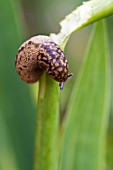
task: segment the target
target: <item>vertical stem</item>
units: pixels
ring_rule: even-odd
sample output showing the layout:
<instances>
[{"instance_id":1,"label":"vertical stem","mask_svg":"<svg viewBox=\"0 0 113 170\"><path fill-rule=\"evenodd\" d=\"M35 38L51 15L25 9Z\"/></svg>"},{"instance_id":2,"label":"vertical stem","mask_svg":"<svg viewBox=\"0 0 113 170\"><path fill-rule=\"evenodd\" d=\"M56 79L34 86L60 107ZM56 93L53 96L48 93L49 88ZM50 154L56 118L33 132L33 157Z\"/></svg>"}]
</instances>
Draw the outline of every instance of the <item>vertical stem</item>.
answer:
<instances>
[{"instance_id":1,"label":"vertical stem","mask_svg":"<svg viewBox=\"0 0 113 170\"><path fill-rule=\"evenodd\" d=\"M56 82L48 76L44 75L43 75L40 81L39 97L38 102L37 118L36 137L35 149L35 153L34 170L57 170L58 161L57 148L57 138L58 134L59 118L59 91L58 82Z\"/></svg>"}]
</instances>

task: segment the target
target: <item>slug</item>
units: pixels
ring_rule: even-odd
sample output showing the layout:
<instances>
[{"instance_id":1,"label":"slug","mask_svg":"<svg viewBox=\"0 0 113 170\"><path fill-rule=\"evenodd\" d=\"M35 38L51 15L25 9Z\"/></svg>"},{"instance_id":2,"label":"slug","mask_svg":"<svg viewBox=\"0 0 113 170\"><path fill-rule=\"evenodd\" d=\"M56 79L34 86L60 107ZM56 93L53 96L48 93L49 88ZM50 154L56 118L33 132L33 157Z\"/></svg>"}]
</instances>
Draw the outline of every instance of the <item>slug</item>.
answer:
<instances>
[{"instance_id":1,"label":"slug","mask_svg":"<svg viewBox=\"0 0 113 170\"><path fill-rule=\"evenodd\" d=\"M22 44L19 49L16 56L16 60L15 65L16 65L16 69L19 75L22 80L28 83L33 83L39 80L44 71L49 75L55 80L59 82L60 89L62 90L64 85L64 83L68 78L72 76L72 74L68 74L68 63L63 52L57 44L53 42L51 38L47 36L39 35L41 36L35 36L31 38Z\"/></svg>"}]
</instances>

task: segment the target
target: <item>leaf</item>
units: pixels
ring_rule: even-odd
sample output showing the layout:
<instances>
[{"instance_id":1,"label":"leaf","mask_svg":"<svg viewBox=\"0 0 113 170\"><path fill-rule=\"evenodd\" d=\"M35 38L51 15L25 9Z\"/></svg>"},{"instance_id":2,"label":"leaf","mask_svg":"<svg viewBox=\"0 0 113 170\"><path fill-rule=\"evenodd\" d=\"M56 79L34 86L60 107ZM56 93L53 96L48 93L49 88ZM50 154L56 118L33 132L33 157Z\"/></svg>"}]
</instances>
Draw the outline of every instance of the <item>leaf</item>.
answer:
<instances>
[{"instance_id":1,"label":"leaf","mask_svg":"<svg viewBox=\"0 0 113 170\"><path fill-rule=\"evenodd\" d=\"M105 25L102 21L97 23L93 31L93 35L91 39L90 43L88 47L88 52L86 56L76 83L73 88L67 112L67 124L65 132L63 145L62 154L61 170L82 170L86 169L91 170L101 170L105 169L106 164L105 159L105 146L107 123L108 123L110 96L110 81L109 58L108 45L106 33L106 29Z\"/></svg>"},{"instance_id":2,"label":"leaf","mask_svg":"<svg viewBox=\"0 0 113 170\"><path fill-rule=\"evenodd\" d=\"M60 22L61 29L59 33L57 34L51 34L51 38L62 47L63 50L70 36L74 31L78 30L86 25L87 25L102 18L106 17L112 14L113 14L113 0L89 0L91 1L83 2L83 5L80 6L65 17L65 19Z\"/></svg>"},{"instance_id":3,"label":"leaf","mask_svg":"<svg viewBox=\"0 0 113 170\"><path fill-rule=\"evenodd\" d=\"M18 10L21 8L18 3L14 0L5 0L0 2L0 23L1 21L0 30L0 112L2 119L0 119L1 136L0 141L1 139L0 146L2 149L0 153L0 166L2 166L1 170L9 170L16 169L27 170L31 169L33 160L33 151L35 123L35 109L31 100L30 93L27 85L19 79L15 69L15 62L17 50L20 44L24 38L23 35L22 23L20 20L20 14ZM10 165L8 164L10 159ZM8 159L9 155L11 157ZM4 129L5 126L5 131Z\"/></svg>"}]
</instances>

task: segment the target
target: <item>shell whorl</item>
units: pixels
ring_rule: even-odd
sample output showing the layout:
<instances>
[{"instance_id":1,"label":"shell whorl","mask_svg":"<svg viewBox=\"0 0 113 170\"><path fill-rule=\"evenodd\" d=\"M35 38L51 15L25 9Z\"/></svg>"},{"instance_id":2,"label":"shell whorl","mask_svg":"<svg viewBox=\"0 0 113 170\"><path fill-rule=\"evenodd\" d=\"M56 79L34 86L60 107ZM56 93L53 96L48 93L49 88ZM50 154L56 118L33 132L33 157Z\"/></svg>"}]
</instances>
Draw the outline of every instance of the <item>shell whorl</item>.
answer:
<instances>
[{"instance_id":1,"label":"shell whorl","mask_svg":"<svg viewBox=\"0 0 113 170\"><path fill-rule=\"evenodd\" d=\"M57 44L53 42L51 38L47 36L36 36L31 38L22 44L19 49L16 58L16 69L21 79L26 82L31 83L36 82L40 77L43 73L44 70L54 79L59 82L65 82L69 76L68 71L68 63L63 52Z\"/></svg>"}]
</instances>

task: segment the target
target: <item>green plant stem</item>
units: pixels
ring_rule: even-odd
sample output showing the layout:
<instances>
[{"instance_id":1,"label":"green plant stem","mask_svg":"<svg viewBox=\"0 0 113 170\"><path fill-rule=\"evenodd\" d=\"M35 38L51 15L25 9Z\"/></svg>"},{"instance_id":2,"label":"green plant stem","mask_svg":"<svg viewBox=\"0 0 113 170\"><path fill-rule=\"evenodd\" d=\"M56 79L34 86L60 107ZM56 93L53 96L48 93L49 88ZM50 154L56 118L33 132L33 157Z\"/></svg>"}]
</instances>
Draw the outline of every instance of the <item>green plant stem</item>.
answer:
<instances>
[{"instance_id":1,"label":"green plant stem","mask_svg":"<svg viewBox=\"0 0 113 170\"><path fill-rule=\"evenodd\" d=\"M37 117L36 138L35 149L35 153L34 170L56 170L57 168L58 163L57 146L57 138L59 122L59 91L58 82L55 82L53 79L46 75L43 75L40 81L38 105Z\"/></svg>"}]
</instances>

